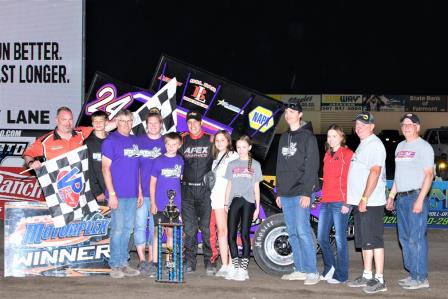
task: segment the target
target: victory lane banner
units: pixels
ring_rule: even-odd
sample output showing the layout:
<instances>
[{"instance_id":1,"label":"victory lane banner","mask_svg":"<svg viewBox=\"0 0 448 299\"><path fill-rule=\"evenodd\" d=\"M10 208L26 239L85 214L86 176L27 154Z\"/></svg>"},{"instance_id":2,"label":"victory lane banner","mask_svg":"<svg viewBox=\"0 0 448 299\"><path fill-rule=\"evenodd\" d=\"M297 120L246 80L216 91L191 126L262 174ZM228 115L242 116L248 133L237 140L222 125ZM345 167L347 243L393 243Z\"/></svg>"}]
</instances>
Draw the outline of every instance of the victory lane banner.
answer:
<instances>
[{"instance_id":1,"label":"victory lane banner","mask_svg":"<svg viewBox=\"0 0 448 299\"><path fill-rule=\"evenodd\" d=\"M5 206L4 263L4 277L11 276L19 277L30 276L42 276L75 277L102 274L108 274L110 270L108 264L110 239L109 235L110 219L110 209L101 205L100 210L91 215L62 227L58 228L54 226L49 210L45 204L33 202L7 202Z\"/></svg>"},{"instance_id":2,"label":"victory lane banner","mask_svg":"<svg viewBox=\"0 0 448 299\"><path fill-rule=\"evenodd\" d=\"M87 146L82 146L64 154L42 163L42 166L36 170L36 174L52 217L55 227L61 227L75 220L77 220L98 210L99 207L94 196L91 191L89 180L87 175L88 167L88 161Z\"/></svg>"},{"instance_id":3,"label":"victory lane banner","mask_svg":"<svg viewBox=\"0 0 448 299\"><path fill-rule=\"evenodd\" d=\"M176 94L178 111L196 110L202 114L204 118L211 119L216 125L224 128L231 132L233 141L244 135L251 136L253 143L252 150L254 157L262 160L265 158L274 137L275 130L283 111L282 103L259 92L237 84L231 81L166 55L162 55L155 73L151 82L150 90L158 91L173 78L177 79L177 90Z\"/></svg>"}]
</instances>

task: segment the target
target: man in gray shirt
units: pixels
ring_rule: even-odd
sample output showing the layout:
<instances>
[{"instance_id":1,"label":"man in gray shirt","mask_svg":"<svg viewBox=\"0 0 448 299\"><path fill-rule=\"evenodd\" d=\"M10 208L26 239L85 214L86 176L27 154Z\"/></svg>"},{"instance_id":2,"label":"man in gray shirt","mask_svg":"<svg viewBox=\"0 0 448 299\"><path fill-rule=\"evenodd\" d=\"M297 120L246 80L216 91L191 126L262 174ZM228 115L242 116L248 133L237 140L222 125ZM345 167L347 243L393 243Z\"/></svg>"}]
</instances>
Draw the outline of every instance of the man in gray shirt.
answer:
<instances>
[{"instance_id":1,"label":"man in gray shirt","mask_svg":"<svg viewBox=\"0 0 448 299\"><path fill-rule=\"evenodd\" d=\"M426 234L427 228L427 220L429 209L429 200L427 196L432 184L433 176L434 152L430 144L423 139L419 137L420 125L420 119L413 113L407 113L401 119L401 129L406 140L399 143L395 152L395 160L396 166L393 186L389 194L386 208L393 211L394 205L394 199L396 196L397 224L399 240L402 247L403 253L404 267L409 273L408 277L397 282L402 288L411 290L425 288L429 288L429 283L427 279L428 250L428 246Z\"/></svg>"},{"instance_id":2,"label":"man in gray shirt","mask_svg":"<svg viewBox=\"0 0 448 299\"><path fill-rule=\"evenodd\" d=\"M362 112L357 115L355 119L355 131L361 141L352 158L348 174L347 203L353 206L355 227L355 246L362 249L363 263L364 269L363 274L347 284L350 287L363 287L363 291L370 294L372 293L383 292L387 290L386 284L383 277L384 263L384 224L383 220L384 212L384 206L386 203L385 188L386 182L385 165L386 153L384 146L379 138L373 132L375 126L373 114L367 112ZM375 263L375 274L373 277L373 260Z\"/></svg>"}]
</instances>

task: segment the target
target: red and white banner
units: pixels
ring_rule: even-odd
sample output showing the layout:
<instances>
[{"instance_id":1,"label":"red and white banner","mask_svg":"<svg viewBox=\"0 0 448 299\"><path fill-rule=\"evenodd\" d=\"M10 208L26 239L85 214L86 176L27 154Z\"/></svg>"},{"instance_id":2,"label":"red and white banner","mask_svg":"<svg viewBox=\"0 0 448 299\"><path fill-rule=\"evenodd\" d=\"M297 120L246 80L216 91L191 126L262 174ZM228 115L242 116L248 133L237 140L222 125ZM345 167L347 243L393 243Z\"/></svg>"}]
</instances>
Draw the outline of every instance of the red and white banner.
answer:
<instances>
[{"instance_id":1,"label":"red and white banner","mask_svg":"<svg viewBox=\"0 0 448 299\"><path fill-rule=\"evenodd\" d=\"M34 176L30 176L29 173L21 174L19 173L25 169L21 167L0 167L0 219L4 219L4 205L6 201L45 201L41 188L37 180Z\"/></svg>"}]
</instances>

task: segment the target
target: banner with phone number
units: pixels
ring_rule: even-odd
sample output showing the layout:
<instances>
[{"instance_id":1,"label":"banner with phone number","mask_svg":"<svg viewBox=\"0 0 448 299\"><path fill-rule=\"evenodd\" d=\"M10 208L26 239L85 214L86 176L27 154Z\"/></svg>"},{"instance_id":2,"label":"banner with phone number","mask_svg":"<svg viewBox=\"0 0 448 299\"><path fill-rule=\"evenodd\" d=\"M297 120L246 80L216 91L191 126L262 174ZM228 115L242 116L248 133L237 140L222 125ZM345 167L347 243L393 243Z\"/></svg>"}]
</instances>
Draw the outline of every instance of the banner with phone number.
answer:
<instances>
[{"instance_id":1,"label":"banner with phone number","mask_svg":"<svg viewBox=\"0 0 448 299\"><path fill-rule=\"evenodd\" d=\"M429 194L429 198L430 204L428 220L428 228L443 229L448 229L448 196L447 192L448 186L448 181L435 181ZM391 212L387 210L384 217L384 222L386 227L391 227L395 226L397 222L396 212L395 210ZM387 185L388 191L392 186L392 181L388 180Z\"/></svg>"}]
</instances>

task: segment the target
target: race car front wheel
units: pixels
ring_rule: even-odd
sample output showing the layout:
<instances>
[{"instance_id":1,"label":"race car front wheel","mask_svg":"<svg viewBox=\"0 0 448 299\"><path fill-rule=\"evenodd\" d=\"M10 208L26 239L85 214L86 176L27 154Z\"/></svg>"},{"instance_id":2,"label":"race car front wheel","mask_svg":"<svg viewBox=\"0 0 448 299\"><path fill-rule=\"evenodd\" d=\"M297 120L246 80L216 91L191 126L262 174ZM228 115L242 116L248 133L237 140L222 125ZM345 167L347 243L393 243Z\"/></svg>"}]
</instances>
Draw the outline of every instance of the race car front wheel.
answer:
<instances>
[{"instance_id":1,"label":"race car front wheel","mask_svg":"<svg viewBox=\"0 0 448 299\"><path fill-rule=\"evenodd\" d=\"M293 272L293 259L292 252L286 227L284 220L283 214L275 214L262 222L255 233L253 249L254 258L261 269L268 274L277 275L281 275ZM312 230L313 234L313 240L316 242L314 230Z\"/></svg>"}]
</instances>

